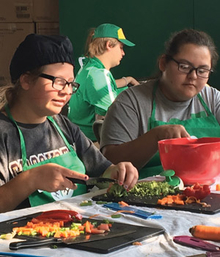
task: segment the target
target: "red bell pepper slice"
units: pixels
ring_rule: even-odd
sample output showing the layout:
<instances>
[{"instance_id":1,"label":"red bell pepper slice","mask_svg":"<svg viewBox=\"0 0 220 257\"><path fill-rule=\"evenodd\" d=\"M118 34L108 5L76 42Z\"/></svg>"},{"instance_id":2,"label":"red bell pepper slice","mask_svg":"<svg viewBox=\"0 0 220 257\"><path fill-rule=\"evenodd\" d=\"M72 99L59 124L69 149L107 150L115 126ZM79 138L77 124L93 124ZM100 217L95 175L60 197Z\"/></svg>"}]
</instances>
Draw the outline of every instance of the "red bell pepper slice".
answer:
<instances>
[{"instance_id":1,"label":"red bell pepper slice","mask_svg":"<svg viewBox=\"0 0 220 257\"><path fill-rule=\"evenodd\" d=\"M183 192L184 195L188 197L192 196L196 198L197 199L201 199L199 200L203 199L211 193L210 191L210 187L207 185L201 185L198 183L195 184L190 187L186 187L186 188Z\"/></svg>"},{"instance_id":2,"label":"red bell pepper slice","mask_svg":"<svg viewBox=\"0 0 220 257\"><path fill-rule=\"evenodd\" d=\"M77 220L80 221L82 220L82 215L79 213L75 211L69 210L63 210L60 209L56 210L46 211L36 217L35 218L39 220L50 219L62 220L66 222L71 221Z\"/></svg>"}]
</instances>

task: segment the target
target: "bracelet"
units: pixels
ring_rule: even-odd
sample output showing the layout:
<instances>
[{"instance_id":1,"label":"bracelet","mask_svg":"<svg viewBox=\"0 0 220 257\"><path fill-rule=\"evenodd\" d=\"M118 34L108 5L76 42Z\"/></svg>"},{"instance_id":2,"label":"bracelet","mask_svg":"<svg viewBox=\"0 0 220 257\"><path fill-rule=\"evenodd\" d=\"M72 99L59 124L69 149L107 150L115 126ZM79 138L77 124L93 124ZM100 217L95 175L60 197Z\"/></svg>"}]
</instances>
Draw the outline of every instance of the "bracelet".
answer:
<instances>
[{"instance_id":1,"label":"bracelet","mask_svg":"<svg viewBox=\"0 0 220 257\"><path fill-rule=\"evenodd\" d=\"M128 82L126 78L127 77L122 77L122 79L124 79L126 83L125 87L126 86L128 85Z\"/></svg>"}]
</instances>

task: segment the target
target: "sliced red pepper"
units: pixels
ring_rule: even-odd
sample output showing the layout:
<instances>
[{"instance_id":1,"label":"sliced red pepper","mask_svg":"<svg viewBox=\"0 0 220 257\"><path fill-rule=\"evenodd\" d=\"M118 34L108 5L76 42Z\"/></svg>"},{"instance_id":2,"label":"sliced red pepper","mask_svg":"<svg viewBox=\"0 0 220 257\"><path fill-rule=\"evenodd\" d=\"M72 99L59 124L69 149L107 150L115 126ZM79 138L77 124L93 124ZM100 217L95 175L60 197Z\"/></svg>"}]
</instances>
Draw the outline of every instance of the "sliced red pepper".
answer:
<instances>
[{"instance_id":1,"label":"sliced red pepper","mask_svg":"<svg viewBox=\"0 0 220 257\"><path fill-rule=\"evenodd\" d=\"M192 187L187 187L183 192L184 195L188 197L192 196L196 198L196 199L200 199L200 200L204 198L210 194L211 193L210 191L210 187L207 185L201 185L197 183L191 186Z\"/></svg>"},{"instance_id":2,"label":"sliced red pepper","mask_svg":"<svg viewBox=\"0 0 220 257\"><path fill-rule=\"evenodd\" d=\"M36 217L39 221L40 220L51 218L52 219L63 220L67 222L70 221L78 220L78 221L82 220L82 215L75 211L69 210L59 210L61 209L57 210L46 211Z\"/></svg>"}]
</instances>

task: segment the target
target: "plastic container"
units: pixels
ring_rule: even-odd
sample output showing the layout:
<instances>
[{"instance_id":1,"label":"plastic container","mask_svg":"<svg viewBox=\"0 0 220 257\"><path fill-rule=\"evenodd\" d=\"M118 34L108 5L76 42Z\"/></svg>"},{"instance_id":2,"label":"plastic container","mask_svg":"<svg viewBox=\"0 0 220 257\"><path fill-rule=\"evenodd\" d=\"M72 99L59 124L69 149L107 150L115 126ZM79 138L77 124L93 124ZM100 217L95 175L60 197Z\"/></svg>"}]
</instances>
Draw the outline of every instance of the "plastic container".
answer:
<instances>
[{"instance_id":1,"label":"plastic container","mask_svg":"<svg viewBox=\"0 0 220 257\"><path fill-rule=\"evenodd\" d=\"M168 170L170 169L175 171L175 175L182 179L184 185L191 185L197 183L210 185L215 182L215 177L220 176L220 138L206 137L208 138L202 138L197 139L191 138L184 138L168 139L159 141L158 144L161 162L164 170Z\"/></svg>"}]
</instances>

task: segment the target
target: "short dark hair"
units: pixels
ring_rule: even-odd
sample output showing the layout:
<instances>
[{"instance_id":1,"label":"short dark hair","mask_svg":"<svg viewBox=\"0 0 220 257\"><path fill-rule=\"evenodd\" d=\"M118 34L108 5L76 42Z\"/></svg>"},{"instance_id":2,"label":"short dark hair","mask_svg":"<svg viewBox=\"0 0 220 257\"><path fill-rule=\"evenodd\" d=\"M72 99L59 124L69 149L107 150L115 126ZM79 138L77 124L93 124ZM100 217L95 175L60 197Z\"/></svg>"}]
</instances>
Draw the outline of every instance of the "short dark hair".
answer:
<instances>
[{"instance_id":1,"label":"short dark hair","mask_svg":"<svg viewBox=\"0 0 220 257\"><path fill-rule=\"evenodd\" d=\"M219 57L213 39L206 33L205 32L193 29L185 29L178 32L173 33L170 38L165 44L165 54L168 58L170 56L172 57L178 53L181 46L185 44L194 44L200 46L205 46L209 49L211 57L211 65L213 70L216 65Z\"/></svg>"},{"instance_id":2,"label":"short dark hair","mask_svg":"<svg viewBox=\"0 0 220 257\"><path fill-rule=\"evenodd\" d=\"M67 36L55 35L48 35L30 34L26 36L23 42L20 43L13 56L10 65L10 70L11 80L13 84L19 79L21 75L29 71L31 71L42 66L55 63L64 63L64 62L72 64L74 67L73 48L72 44L70 40Z\"/></svg>"}]
</instances>

